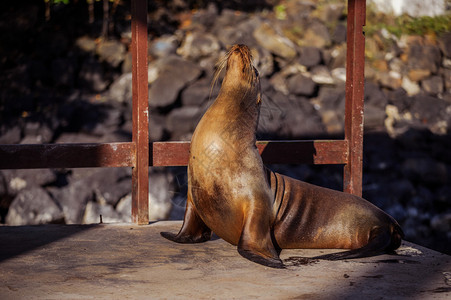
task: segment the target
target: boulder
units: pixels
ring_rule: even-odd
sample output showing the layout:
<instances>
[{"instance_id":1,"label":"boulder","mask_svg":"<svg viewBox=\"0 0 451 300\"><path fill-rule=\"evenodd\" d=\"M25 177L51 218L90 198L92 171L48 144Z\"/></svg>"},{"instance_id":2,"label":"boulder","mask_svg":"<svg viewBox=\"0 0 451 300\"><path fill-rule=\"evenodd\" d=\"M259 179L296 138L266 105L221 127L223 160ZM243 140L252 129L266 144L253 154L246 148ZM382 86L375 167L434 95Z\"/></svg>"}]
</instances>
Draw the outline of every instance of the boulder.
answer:
<instances>
[{"instance_id":1,"label":"boulder","mask_svg":"<svg viewBox=\"0 0 451 300\"><path fill-rule=\"evenodd\" d=\"M445 32L447 33L443 33L439 38L439 43L440 49L445 57L451 58L451 32Z\"/></svg>"},{"instance_id":2,"label":"boulder","mask_svg":"<svg viewBox=\"0 0 451 300\"><path fill-rule=\"evenodd\" d=\"M299 73L295 75L288 78L287 83L288 91L293 94L298 95L307 96L311 96L315 93L317 86L315 82L310 78L303 75Z\"/></svg>"},{"instance_id":3,"label":"boulder","mask_svg":"<svg viewBox=\"0 0 451 300\"><path fill-rule=\"evenodd\" d=\"M320 22L314 21L308 27L304 35L302 42L303 45L307 45L319 48L327 47L331 45L331 40L329 32L327 28L324 24Z\"/></svg>"},{"instance_id":4,"label":"boulder","mask_svg":"<svg viewBox=\"0 0 451 300\"><path fill-rule=\"evenodd\" d=\"M262 23L253 33L254 38L256 39L260 46L266 49L272 53L285 59L291 59L295 57L297 53L295 46L289 39L282 34L277 32L275 28L267 23Z\"/></svg>"},{"instance_id":5,"label":"boulder","mask_svg":"<svg viewBox=\"0 0 451 300\"><path fill-rule=\"evenodd\" d=\"M444 184L447 182L447 169L446 165L440 162L434 160L430 158L409 158L404 161L402 165L402 171L405 176L411 180L415 182L421 182L427 185L434 186Z\"/></svg>"},{"instance_id":6,"label":"boulder","mask_svg":"<svg viewBox=\"0 0 451 300\"><path fill-rule=\"evenodd\" d=\"M114 101L121 103L127 103L132 104L132 73L125 73L118 77L111 85L106 95L109 100Z\"/></svg>"},{"instance_id":7,"label":"boulder","mask_svg":"<svg viewBox=\"0 0 451 300\"><path fill-rule=\"evenodd\" d=\"M173 35L164 35L162 36L157 38L150 43L149 48L149 52L153 57L158 58L166 57L167 56L176 54L176 52L179 42L177 38Z\"/></svg>"},{"instance_id":8,"label":"boulder","mask_svg":"<svg viewBox=\"0 0 451 300\"><path fill-rule=\"evenodd\" d=\"M98 46L96 52L99 57L101 61L105 62L110 65L114 68L118 67L121 64L125 57L126 49L124 44L119 41L115 40L107 40L101 42Z\"/></svg>"},{"instance_id":9,"label":"boulder","mask_svg":"<svg viewBox=\"0 0 451 300\"><path fill-rule=\"evenodd\" d=\"M149 92L149 104L151 108L162 108L170 106L176 101L181 90L187 86L191 82L199 77L202 71L198 65L192 62L177 56L170 56L161 60L158 69L158 77L151 85Z\"/></svg>"},{"instance_id":10,"label":"boulder","mask_svg":"<svg viewBox=\"0 0 451 300\"><path fill-rule=\"evenodd\" d=\"M105 77L104 70L102 64L96 59L92 56L89 56L83 63L80 71L78 77L78 83L82 89L87 89L96 93L100 93L106 89L109 83Z\"/></svg>"},{"instance_id":11,"label":"boulder","mask_svg":"<svg viewBox=\"0 0 451 300\"><path fill-rule=\"evenodd\" d=\"M320 49L315 47L311 47L307 46L308 47L303 47L301 50L301 54L299 59L299 63L309 68L317 65L321 63L322 59L322 55Z\"/></svg>"},{"instance_id":12,"label":"boulder","mask_svg":"<svg viewBox=\"0 0 451 300\"><path fill-rule=\"evenodd\" d=\"M149 186L149 217L150 221L163 220L167 219L169 217L172 206L172 202L171 201L174 196L176 187L175 187L172 175L168 172L163 169L156 169L152 168L150 173Z\"/></svg>"},{"instance_id":13,"label":"boulder","mask_svg":"<svg viewBox=\"0 0 451 300\"><path fill-rule=\"evenodd\" d=\"M197 31L193 33L189 32L186 35L181 47L177 49L177 54L187 59L192 60L197 60L203 57L207 57L215 54L219 52L221 48L219 42L215 36L211 34L198 32Z\"/></svg>"},{"instance_id":14,"label":"boulder","mask_svg":"<svg viewBox=\"0 0 451 300\"><path fill-rule=\"evenodd\" d=\"M202 115L199 107L190 106L186 106L172 110L167 117L166 126L167 130L171 133L172 140L188 139L194 130Z\"/></svg>"},{"instance_id":15,"label":"boulder","mask_svg":"<svg viewBox=\"0 0 451 300\"><path fill-rule=\"evenodd\" d=\"M33 187L35 188L26 189L20 192L14 199L10 206L6 219L6 224L15 226L24 225L32 225L54 223L64 223L64 216L59 206L56 204L45 190L39 187Z\"/></svg>"},{"instance_id":16,"label":"boulder","mask_svg":"<svg viewBox=\"0 0 451 300\"><path fill-rule=\"evenodd\" d=\"M426 45L422 45L418 43L413 43L409 45L408 52L408 59L407 63L409 70L416 70L419 72L425 72L429 71L432 73L437 73L439 65L441 61L441 54L439 48L436 46L428 44Z\"/></svg>"},{"instance_id":17,"label":"boulder","mask_svg":"<svg viewBox=\"0 0 451 300\"><path fill-rule=\"evenodd\" d=\"M444 84L443 80L441 76L432 76L428 78L421 81L421 85L425 92L430 93L428 94L436 95L444 92Z\"/></svg>"}]
</instances>

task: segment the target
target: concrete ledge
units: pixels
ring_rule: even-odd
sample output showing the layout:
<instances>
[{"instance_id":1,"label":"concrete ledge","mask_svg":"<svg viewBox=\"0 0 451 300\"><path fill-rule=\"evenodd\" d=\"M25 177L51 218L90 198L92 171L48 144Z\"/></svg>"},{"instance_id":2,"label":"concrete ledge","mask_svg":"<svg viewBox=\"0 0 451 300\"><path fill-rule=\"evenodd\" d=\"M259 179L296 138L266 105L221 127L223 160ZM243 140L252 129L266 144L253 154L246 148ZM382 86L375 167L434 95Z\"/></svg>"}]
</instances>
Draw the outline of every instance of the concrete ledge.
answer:
<instances>
[{"instance_id":1,"label":"concrete ledge","mask_svg":"<svg viewBox=\"0 0 451 300\"><path fill-rule=\"evenodd\" d=\"M0 227L0 299L153 299L157 298L230 299L236 298L287 299L451 299L451 260L448 256L405 241L396 255L385 255L369 258L336 262L326 261L309 261L299 257L309 257L337 250L283 250L281 256L288 268L280 270L267 268L246 260L238 254L235 247L220 239L216 239L202 244L186 245L173 243L160 237L159 231L178 231L182 222L159 222L146 226L138 226L130 224L117 224L81 226L55 225L8 227Z\"/></svg>"}]
</instances>

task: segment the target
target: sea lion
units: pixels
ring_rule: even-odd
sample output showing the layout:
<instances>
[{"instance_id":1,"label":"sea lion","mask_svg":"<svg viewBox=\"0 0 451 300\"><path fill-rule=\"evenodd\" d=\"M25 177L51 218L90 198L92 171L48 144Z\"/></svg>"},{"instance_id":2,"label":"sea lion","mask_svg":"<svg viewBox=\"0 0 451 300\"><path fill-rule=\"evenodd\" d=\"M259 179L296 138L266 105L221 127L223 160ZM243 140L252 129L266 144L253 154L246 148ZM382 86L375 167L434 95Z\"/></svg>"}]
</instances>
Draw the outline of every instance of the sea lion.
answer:
<instances>
[{"instance_id":1,"label":"sea lion","mask_svg":"<svg viewBox=\"0 0 451 300\"><path fill-rule=\"evenodd\" d=\"M364 257L390 251L399 247L403 234L401 228L394 219L375 206L360 197L306 183L268 170L264 165L256 147L256 133L261 102L261 92L258 72L252 64L250 49L244 45L234 45L224 59L222 66L226 64L226 73L218 96L199 122L192 137L188 169L188 188L186 208L183 225L178 234L162 232L162 236L170 240L181 243L200 243L210 239L212 231L227 242L238 246L238 252L244 257L262 265L278 268L285 267L279 257L282 248L344 248L353 250L319 257L325 259L338 259Z\"/></svg>"}]
</instances>

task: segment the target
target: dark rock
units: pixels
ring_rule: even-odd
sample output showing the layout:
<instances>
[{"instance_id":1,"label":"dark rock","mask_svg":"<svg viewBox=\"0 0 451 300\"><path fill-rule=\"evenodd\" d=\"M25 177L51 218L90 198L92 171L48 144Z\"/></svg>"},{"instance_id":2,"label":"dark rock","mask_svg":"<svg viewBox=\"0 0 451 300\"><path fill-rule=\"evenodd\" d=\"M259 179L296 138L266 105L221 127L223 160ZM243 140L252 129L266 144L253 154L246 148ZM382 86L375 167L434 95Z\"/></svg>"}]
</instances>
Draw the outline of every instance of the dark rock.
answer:
<instances>
[{"instance_id":1,"label":"dark rock","mask_svg":"<svg viewBox=\"0 0 451 300\"><path fill-rule=\"evenodd\" d=\"M187 87L187 88L183 90L181 97L182 97L182 102L184 106L199 106L203 104L210 99L215 99L218 94L219 90L218 84L212 89L211 85L208 81L204 80L199 80L192 84Z\"/></svg>"},{"instance_id":2,"label":"dark rock","mask_svg":"<svg viewBox=\"0 0 451 300\"><path fill-rule=\"evenodd\" d=\"M4 125L0 127L0 144L17 144L20 142L21 138L21 128L17 125L14 126L10 128Z\"/></svg>"},{"instance_id":3,"label":"dark rock","mask_svg":"<svg viewBox=\"0 0 451 300\"><path fill-rule=\"evenodd\" d=\"M167 219L169 217L172 206L172 202L171 201L173 197L175 192L175 188L172 175L164 169L156 169L152 168L151 171L149 181L149 217L150 221L163 220Z\"/></svg>"},{"instance_id":4,"label":"dark rock","mask_svg":"<svg viewBox=\"0 0 451 300\"><path fill-rule=\"evenodd\" d=\"M97 93L105 90L109 83L105 78L104 70L102 64L97 61L93 56L89 56L83 63L80 71L78 79L79 85L83 88Z\"/></svg>"},{"instance_id":5,"label":"dark rock","mask_svg":"<svg viewBox=\"0 0 451 300\"><path fill-rule=\"evenodd\" d=\"M423 80L421 83L422 88L428 93L435 95L436 95L443 92L444 90L444 85L443 80L441 76L433 76Z\"/></svg>"},{"instance_id":6,"label":"dark rock","mask_svg":"<svg viewBox=\"0 0 451 300\"><path fill-rule=\"evenodd\" d=\"M206 33L193 32L193 33L188 32L186 35L181 47L177 49L177 54L187 59L193 60L197 60L201 58L210 56L219 52L221 47L218 40L214 35Z\"/></svg>"},{"instance_id":7,"label":"dark rock","mask_svg":"<svg viewBox=\"0 0 451 300\"><path fill-rule=\"evenodd\" d=\"M213 32L218 38L223 45L228 48L235 44L245 44L252 48L258 45L253 35L254 30L258 28L261 24L261 19L257 16L250 16L250 17L241 22L237 24L233 24L226 26L216 26L213 28Z\"/></svg>"},{"instance_id":8,"label":"dark rock","mask_svg":"<svg viewBox=\"0 0 451 300\"><path fill-rule=\"evenodd\" d=\"M395 90L401 87L402 83L402 77L400 73L393 71L389 71L391 72L379 72L376 77L376 78L380 84L384 87L386 87Z\"/></svg>"},{"instance_id":9,"label":"dark rock","mask_svg":"<svg viewBox=\"0 0 451 300\"><path fill-rule=\"evenodd\" d=\"M386 96L379 87L379 86L375 84L372 82L365 82L364 95L364 101L365 105L370 104L374 106L379 108L384 109L388 102L388 100Z\"/></svg>"},{"instance_id":10,"label":"dark rock","mask_svg":"<svg viewBox=\"0 0 451 300\"><path fill-rule=\"evenodd\" d=\"M130 193L131 189L131 178L128 173L124 168L110 168L108 169L102 169L97 172L92 178L92 183L96 196L97 202L101 203L105 203L110 205L115 206L121 198Z\"/></svg>"},{"instance_id":11,"label":"dark rock","mask_svg":"<svg viewBox=\"0 0 451 300\"><path fill-rule=\"evenodd\" d=\"M410 111L415 119L421 122L421 124L429 126L429 128L435 132L442 133L446 133L447 129L447 123L443 123L443 120L449 120L449 115L448 111L449 103L443 100L428 96L418 95L413 97L411 101Z\"/></svg>"},{"instance_id":12,"label":"dark rock","mask_svg":"<svg viewBox=\"0 0 451 300\"><path fill-rule=\"evenodd\" d=\"M248 19L249 15L245 13L237 14L235 10L228 8L222 10L219 16L215 16L214 25L208 26L205 22L206 28L212 27L213 26L218 27L234 26ZM212 5L207 8L212 16L215 12L217 15L217 8L213 8Z\"/></svg>"},{"instance_id":13,"label":"dark rock","mask_svg":"<svg viewBox=\"0 0 451 300\"><path fill-rule=\"evenodd\" d=\"M344 3L333 3L329 4L325 4L322 8L320 12L319 16L322 21L326 23L334 23L339 21L344 15L345 7Z\"/></svg>"},{"instance_id":14,"label":"dark rock","mask_svg":"<svg viewBox=\"0 0 451 300\"><path fill-rule=\"evenodd\" d=\"M50 143L53 137L53 130L46 124L42 124L38 122L28 122L25 124L24 133L25 137L21 140L21 144L34 144L39 143L41 144Z\"/></svg>"},{"instance_id":15,"label":"dark rock","mask_svg":"<svg viewBox=\"0 0 451 300\"><path fill-rule=\"evenodd\" d=\"M442 69L444 82L445 86L445 90L449 93L451 92L451 69Z\"/></svg>"},{"instance_id":16,"label":"dark rock","mask_svg":"<svg viewBox=\"0 0 451 300\"><path fill-rule=\"evenodd\" d=\"M14 195L18 192L24 189L29 189L31 188L49 185L57 181L57 176L53 170L47 169L21 169L19 170L4 170L3 173L5 177L6 183L8 187L9 194Z\"/></svg>"},{"instance_id":17,"label":"dark rock","mask_svg":"<svg viewBox=\"0 0 451 300\"><path fill-rule=\"evenodd\" d=\"M313 107L313 105L305 98L300 97L298 98L291 97L287 98L280 93L275 93L272 99L276 105L272 106L274 114L273 113L273 118L280 118L279 122L280 126L276 136L290 138L304 138L323 135L325 131L320 118ZM269 129L274 121L265 123L261 125L266 125Z\"/></svg>"},{"instance_id":18,"label":"dark rock","mask_svg":"<svg viewBox=\"0 0 451 300\"><path fill-rule=\"evenodd\" d=\"M421 45L417 43L410 44L408 51L408 68L411 70L425 70L434 73L438 72L438 67L441 61L441 54L439 48L433 45Z\"/></svg>"},{"instance_id":19,"label":"dark rock","mask_svg":"<svg viewBox=\"0 0 451 300\"><path fill-rule=\"evenodd\" d=\"M200 10L192 16L192 21L194 24L198 24L202 25L206 28L210 28L217 22L226 23L223 19L229 15L227 10L223 11L223 13L218 18L218 9L215 3L209 3L209 4L206 9Z\"/></svg>"},{"instance_id":20,"label":"dark rock","mask_svg":"<svg viewBox=\"0 0 451 300\"><path fill-rule=\"evenodd\" d=\"M308 27L305 33L304 37L302 41L303 45L307 45L319 48L327 47L331 44L331 40L329 32L327 28L323 23L317 21L313 21Z\"/></svg>"},{"instance_id":21,"label":"dark rock","mask_svg":"<svg viewBox=\"0 0 451 300\"><path fill-rule=\"evenodd\" d=\"M301 54L300 56L299 63L307 67L312 67L317 65L321 63L322 58L320 49L319 49L315 47L303 47L301 50Z\"/></svg>"},{"instance_id":22,"label":"dark rock","mask_svg":"<svg viewBox=\"0 0 451 300\"><path fill-rule=\"evenodd\" d=\"M105 135L112 132L116 130L122 122L122 115L121 111L113 107L104 106L99 113L95 114L95 113L91 116L86 117L82 124L81 129L82 131L87 132L94 135L101 136Z\"/></svg>"},{"instance_id":23,"label":"dark rock","mask_svg":"<svg viewBox=\"0 0 451 300\"><path fill-rule=\"evenodd\" d=\"M149 118L149 133L151 141L160 141L164 139L165 137L165 118L162 116L155 114L151 114Z\"/></svg>"},{"instance_id":24,"label":"dark rock","mask_svg":"<svg viewBox=\"0 0 451 300\"><path fill-rule=\"evenodd\" d=\"M269 51L261 47L257 47L252 49L253 60L254 64L259 72L260 78L273 74L274 70L274 62L273 57Z\"/></svg>"},{"instance_id":25,"label":"dark rock","mask_svg":"<svg viewBox=\"0 0 451 300\"><path fill-rule=\"evenodd\" d=\"M75 46L80 50L86 54L89 54L94 53L97 45L95 39L91 38L87 36L83 36L78 38L77 39L75 42Z\"/></svg>"},{"instance_id":26,"label":"dark rock","mask_svg":"<svg viewBox=\"0 0 451 300\"><path fill-rule=\"evenodd\" d=\"M431 223L431 227L435 230L441 231L444 232L449 232L451 229L451 213L442 213L444 214L437 215L432 218Z\"/></svg>"},{"instance_id":27,"label":"dark rock","mask_svg":"<svg viewBox=\"0 0 451 300\"><path fill-rule=\"evenodd\" d=\"M366 104L364 110L364 125L365 129L383 129L384 127L384 123L386 115L385 109L383 109L377 106L370 104Z\"/></svg>"},{"instance_id":28,"label":"dark rock","mask_svg":"<svg viewBox=\"0 0 451 300\"><path fill-rule=\"evenodd\" d=\"M114 68L118 67L121 64L125 57L126 50L125 46L121 42L114 40L109 40L101 42L98 46L96 52L99 56L100 60L106 62Z\"/></svg>"},{"instance_id":29,"label":"dark rock","mask_svg":"<svg viewBox=\"0 0 451 300\"><path fill-rule=\"evenodd\" d=\"M283 120L285 116L285 107L281 106L286 102L282 99L286 97L277 92L269 91L263 94L262 104L260 109L260 113L257 133L257 137L261 139L274 138L277 134L283 125Z\"/></svg>"},{"instance_id":30,"label":"dark rock","mask_svg":"<svg viewBox=\"0 0 451 300\"><path fill-rule=\"evenodd\" d=\"M199 66L191 62L176 56L172 56L162 59L159 69L158 77L151 85L149 92L149 103L150 107L165 107L169 106L175 102L181 90L188 84L200 76L201 70Z\"/></svg>"},{"instance_id":31,"label":"dark rock","mask_svg":"<svg viewBox=\"0 0 451 300\"><path fill-rule=\"evenodd\" d=\"M177 140L186 139L194 130L197 124L201 117L200 109L197 107L188 106L174 109L168 114L166 125L168 130L171 134L172 140Z\"/></svg>"},{"instance_id":32,"label":"dark rock","mask_svg":"<svg viewBox=\"0 0 451 300\"><path fill-rule=\"evenodd\" d=\"M99 141L99 137L84 133L71 133L65 132L58 136L58 137L55 142L55 143L59 144L68 143L98 143Z\"/></svg>"},{"instance_id":33,"label":"dark rock","mask_svg":"<svg viewBox=\"0 0 451 300\"><path fill-rule=\"evenodd\" d=\"M451 58L451 32L448 32L443 34L439 37L439 42L440 48L445 57Z\"/></svg>"},{"instance_id":34,"label":"dark rock","mask_svg":"<svg viewBox=\"0 0 451 300\"><path fill-rule=\"evenodd\" d=\"M282 34L277 32L275 28L267 23L262 23L253 33L254 37L261 46L266 49L272 53L285 59L290 59L294 58L297 54L294 44L286 37Z\"/></svg>"},{"instance_id":35,"label":"dark rock","mask_svg":"<svg viewBox=\"0 0 451 300\"><path fill-rule=\"evenodd\" d=\"M101 222L104 223L115 223L123 221L121 214L115 210L113 206L106 204L101 204L94 202L88 202L84 214L82 224L96 224ZM130 218L124 217L128 220Z\"/></svg>"},{"instance_id":36,"label":"dark rock","mask_svg":"<svg viewBox=\"0 0 451 300\"><path fill-rule=\"evenodd\" d=\"M334 43L339 44L346 42L347 33L347 29L345 25L340 23L335 27L331 38Z\"/></svg>"},{"instance_id":37,"label":"dark rock","mask_svg":"<svg viewBox=\"0 0 451 300\"><path fill-rule=\"evenodd\" d=\"M324 51L325 55L324 55L323 54L323 59L327 64L328 67L333 70L333 69L345 67L346 59L346 49L345 45L341 45L343 46L338 46L333 49L333 50L329 52L328 51ZM330 57L328 59L324 58L324 56L328 56L327 55L328 52L329 54Z\"/></svg>"},{"instance_id":38,"label":"dark rock","mask_svg":"<svg viewBox=\"0 0 451 300\"><path fill-rule=\"evenodd\" d=\"M430 158L409 158L404 161L402 165L402 171L405 176L411 180L415 182L423 182L423 183L431 186L435 186L447 183L447 170L446 165L440 162L434 160Z\"/></svg>"},{"instance_id":39,"label":"dark rock","mask_svg":"<svg viewBox=\"0 0 451 300\"><path fill-rule=\"evenodd\" d=\"M335 81L331 73L327 67L323 65L317 65L319 66L314 66L311 70L311 79L316 83L320 85L331 85L335 83Z\"/></svg>"},{"instance_id":40,"label":"dark rock","mask_svg":"<svg viewBox=\"0 0 451 300\"><path fill-rule=\"evenodd\" d=\"M94 195L93 191L90 187L89 181L79 180L68 185L60 189L55 188L49 189L53 197L61 208L64 215L65 220L66 224L80 224L82 223L84 211L88 202L94 200Z\"/></svg>"},{"instance_id":41,"label":"dark rock","mask_svg":"<svg viewBox=\"0 0 451 300\"><path fill-rule=\"evenodd\" d=\"M122 74L129 73L133 72L132 71L132 63L133 57L132 59L132 54L131 52L127 52L125 55L124 60L122 64L122 69L121 67Z\"/></svg>"},{"instance_id":42,"label":"dark rock","mask_svg":"<svg viewBox=\"0 0 451 300\"><path fill-rule=\"evenodd\" d=\"M34 188L27 189L20 192L13 201L6 217L6 224L15 226L22 225L30 225L54 223L63 223L64 217L60 208L55 203L44 189L37 187Z\"/></svg>"},{"instance_id":43,"label":"dark rock","mask_svg":"<svg viewBox=\"0 0 451 300\"><path fill-rule=\"evenodd\" d=\"M132 222L131 214L132 208L132 196L133 195L129 194L128 195L122 198L118 203L115 208L116 212L121 216L121 221L129 223Z\"/></svg>"},{"instance_id":44,"label":"dark rock","mask_svg":"<svg viewBox=\"0 0 451 300\"><path fill-rule=\"evenodd\" d=\"M293 76L289 77L287 81L287 85L289 92L294 94L297 95L307 96L311 96L315 93L316 89L316 84L312 79L305 76L299 73Z\"/></svg>"},{"instance_id":45,"label":"dark rock","mask_svg":"<svg viewBox=\"0 0 451 300\"><path fill-rule=\"evenodd\" d=\"M107 93L107 96L109 100L116 101L120 103L132 103L132 73L126 73L124 74L123 74L114 81L111 85Z\"/></svg>"},{"instance_id":46,"label":"dark rock","mask_svg":"<svg viewBox=\"0 0 451 300\"><path fill-rule=\"evenodd\" d=\"M171 35L165 35L163 36L158 38L152 41L149 47L149 53L154 57L158 58L167 57L165 56L176 54L176 52L179 42L175 36Z\"/></svg>"},{"instance_id":47,"label":"dark rock","mask_svg":"<svg viewBox=\"0 0 451 300\"><path fill-rule=\"evenodd\" d=\"M319 114L326 129L328 134L334 135L338 134L342 134L344 129L344 111L345 95L343 87L334 87L324 86L320 88L317 101L314 105Z\"/></svg>"}]
</instances>

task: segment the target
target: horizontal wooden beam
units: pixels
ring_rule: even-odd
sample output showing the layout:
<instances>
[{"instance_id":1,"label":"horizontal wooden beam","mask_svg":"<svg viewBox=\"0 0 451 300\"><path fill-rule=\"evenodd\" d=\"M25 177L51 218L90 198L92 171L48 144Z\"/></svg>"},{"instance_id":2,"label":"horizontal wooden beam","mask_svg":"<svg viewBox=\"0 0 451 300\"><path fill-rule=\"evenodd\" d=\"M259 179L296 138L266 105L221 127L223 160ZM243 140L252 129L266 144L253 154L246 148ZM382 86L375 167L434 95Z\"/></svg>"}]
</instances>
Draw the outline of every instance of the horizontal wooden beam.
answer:
<instances>
[{"instance_id":1,"label":"horizontal wooden beam","mask_svg":"<svg viewBox=\"0 0 451 300\"><path fill-rule=\"evenodd\" d=\"M52 168L73 168L96 167L130 167L134 165L132 153L134 147L133 143L88 143L84 144L34 144L12 145L0 145L0 169L29 169Z\"/></svg>"},{"instance_id":2,"label":"horizontal wooden beam","mask_svg":"<svg viewBox=\"0 0 451 300\"><path fill-rule=\"evenodd\" d=\"M348 157L348 143L344 140L305 140L301 141L293 140L287 141L257 141L257 147L265 164L346 164ZM151 156L150 164L153 166L183 166L188 165L190 142L153 142L150 148L153 154L153 159Z\"/></svg>"},{"instance_id":3,"label":"horizontal wooden beam","mask_svg":"<svg viewBox=\"0 0 451 300\"><path fill-rule=\"evenodd\" d=\"M96 167L134 167L134 143L87 143L85 144L43 144L21 145L0 145L0 169L28 169L51 168L73 168ZM257 141L257 147L265 164L346 164L348 157L348 145L346 140L307 140L299 141L292 140L288 141ZM188 165L190 142L158 142L150 143L149 148L150 153L149 166L184 166Z\"/></svg>"}]
</instances>

